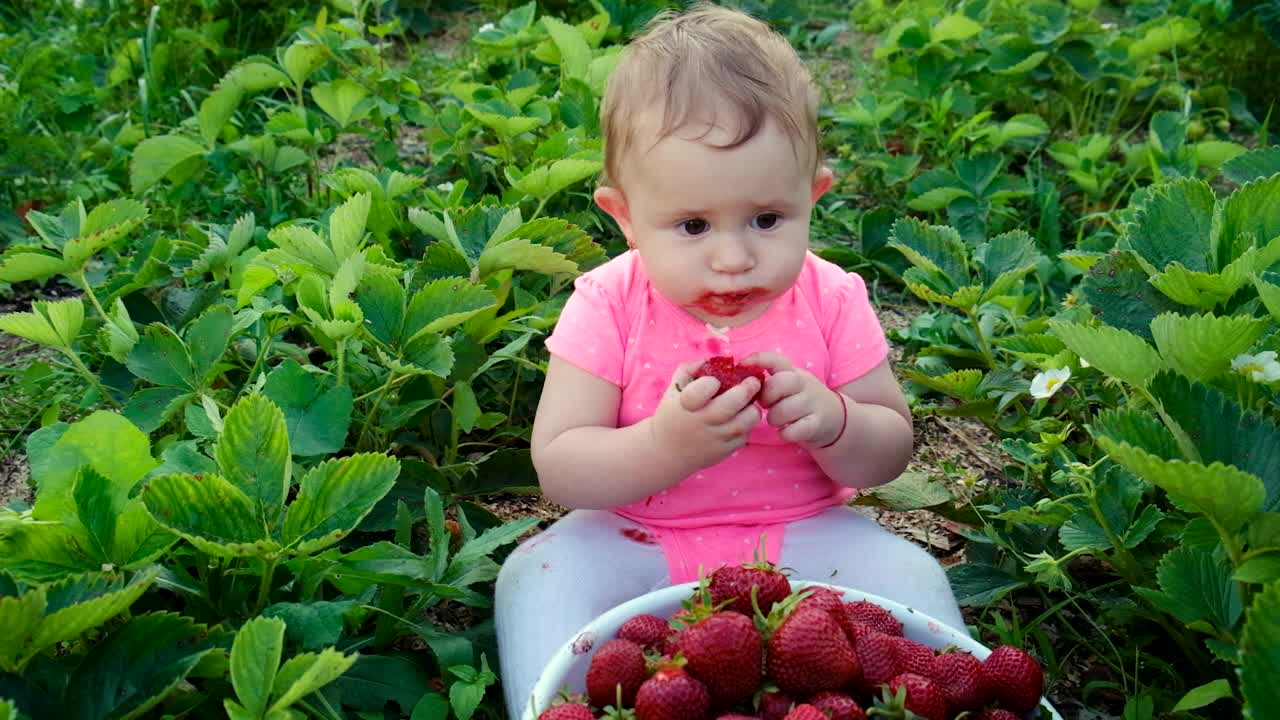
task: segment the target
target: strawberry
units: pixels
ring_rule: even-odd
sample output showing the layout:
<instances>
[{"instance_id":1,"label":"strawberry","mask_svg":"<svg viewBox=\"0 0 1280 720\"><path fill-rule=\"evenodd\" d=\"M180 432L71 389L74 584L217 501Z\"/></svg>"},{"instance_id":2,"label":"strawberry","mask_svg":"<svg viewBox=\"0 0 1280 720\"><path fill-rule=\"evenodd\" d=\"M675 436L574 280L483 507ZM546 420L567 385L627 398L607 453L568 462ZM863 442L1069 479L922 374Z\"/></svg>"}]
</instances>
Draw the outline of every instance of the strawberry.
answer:
<instances>
[{"instance_id":1,"label":"strawberry","mask_svg":"<svg viewBox=\"0 0 1280 720\"><path fill-rule=\"evenodd\" d=\"M906 673L913 673L925 677L931 677L935 655L933 650L919 642L902 637L894 638L897 674Z\"/></svg>"},{"instance_id":2,"label":"strawberry","mask_svg":"<svg viewBox=\"0 0 1280 720\"><path fill-rule=\"evenodd\" d=\"M931 676L942 689L949 708L953 712L979 709L986 704L988 694L983 673L983 663L968 652L948 652L934 658Z\"/></svg>"},{"instance_id":3,"label":"strawberry","mask_svg":"<svg viewBox=\"0 0 1280 720\"><path fill-rule=\"evenodd\" d=\"M754 587L756 594L756 601L761 613L767 615L775 604L791 594L791 586L786 576L774 569L772 565L763 560L756 563L721 567L711 574L709 586L713 605L718 606L727 601L733 600L727 609L753 618L755 612L752 604L751 593Z\"/></svg>"},{"instance_id":4,"label":"strawberry","mask_svg":"<svg viewBox=\"0 0 1280 720\"><path fill-rule=\"evenodd\" d=\"M824 691L815 694L809 698L808 703L827 715L832 720L866 720L866 715L862 707L846 693L833 691Z\"/></svg>"},{"instance_id":5,"label":"strawberry","mask_svg":"<svg viewBox=\"0 0 1280 720\"><path fill-rule=\"evenodd\" d=\"M624 622L617 634L617 638L634 642L646 650L657 651L662 650L666 638L673 630L665 619L651 614L641 614L633 617Z\"/></svg>"},{"instance_id":6,"label":"strawberry","mask_svg":"<svg viewBox=\"0 0 1280 720\"><path fill-rule=\"evenodd\" d=\"M587 705L579 703L563 703L549 707L538 716L538 720L595 720L595 716Z\"/></svg>"},{"instance_id":7,"label":"strawberry","mask_svg":"<svg viewBox=\"0 0 1280 720\"><path fill-rule=\"evenodd\" d=\"M719 382L720 386L717 392L717 396L727 391L749 377L753 376L759 379L762 389L768 372L763 368L753 365L737 364L732 356L716 356L707 359L693 374L694 379L706 376L715 377Z\"/></svg>"},{"instance_id":8,"label":"strawberry","mask_svg":"<svg viewBox=\"0 0 1280 720\"><path fill-rule=\"evenodd\" d=\"M1019 716L1005 709L988 709L983 711L973 720L1023 720Z\"/></svg>"},{"instance_id":9,"label":"strawberry","mask_svg":"<svg viewBox=\"0 0 1280 720\"><path fill-rule=\"evenodd\" d=\"M675 665L669 664L662 667L641 685L636 695L635 712L638 720L699 720L707 715L711 707L709 694L705 685Z\"/></svg>"},{"instance_id":10,"label":"strawberry","mask_svg":"<svg viewBox=\"0 0 1280 720\"><path fill-rule=\"evenodd\" d=\"M774 631L769 641L767 656L767 672L782 690L799 695L806 695L824 690L835 690L850 684L860 673L858 658L839 625L831 615L815 608L796 607Z\"/></svg>"},{"instance_id":11,"label":"strawberry","mask_svg":"<svg viewBox=\"0 0 1280 720\"><path fill-rule=\"evenodd\" d=\"M587 693L592 705L603 707L618 703L618 685L622 690L622 706L630 706L634 703L637 690L647 678L646 662L643 649L637 644L628 640L615 639L607 642L597 650L591 659L586 676Z\"/></svg>"},{"instance_id":12,"label":"strawberry","mask_svg":"<svg viewBox=\"0 0 1280 720\"><path fill-rule=\"evenodd\" d=\"M717 716L716 720L761 720L755 716L746 715L735 713L728 713Z\"/></svg>"},{"instance_id":13,"label":"strawberry","mask_svg":"<svg viewBox=\"0 0 1280 720\"><path fill-rule=\"evenodd\" d=\"M942 689L927 678L913 673L903 673L890 680L887 693L896 698L900 692L906 690L902 706L924 720L946 720L947 705Z\"/></svg>"},{"instance_id":14,"label":"strawberry","mask_svg":"<svg viewBox=\"0 0 1280 720\"><path fill-rule=\"evenodd\" d=\"M862 691L874 695L880 686L897 675L896 643L894 637L871 630L861 638L855 648L861 669L862 679L859 686Z\"/></svg>"},{"instance_id":15,"label":"strawberry","mask_svg":"<svg viewBox=\"0 0 1280 720\"><path fill-rule=\"evenodd\" d=\"M819 586L806 588L802 591L811 594L800 602L796 607L813 607L828 613L835 619L843 612L843 600L841 594L831 589Z\"/></svg>"},{"instance_id":16,"label":"strawberry","mask_svg":"<svg viewBox=\"0 0 1280 720\"><path fill-rule=\"evenodd\" d=\"M799 704L785 716L784 720L828 720L828 717L815 707L809 704Z\"/></svg>"},{"instance_id":17,"label":"strawberry","mask_svg":"<svg viewBox=\"0 0 1280 720\"><path fill-rule=\"evenodd\" d=\"M780 691L771 690L762 693L757 704L763 720L783 720L795 703L790 696Z\"/></svg>"},{"instance_id":18,"label":"strawberry","mask_svg":"<svg viewBox=\"0 0 1280 720\"><path fill-rule=\"evenodd\" d=\"M1039 664L1029 655L1020 649L1009 646L1002 646L995 649L983 662L983 673L986 684L991 694L1000 706L1020 715L1024 715L1036 707L1043 692L1043 675Z\"/></svg>"},{"instance_id":19,"label":"strawberry","mask_svg":"<svg viewBox=\"0 0 1280 720\"><path fill-rule=\"evenodd\" d=\"M727 707L750 697L759 686L763 677L763 640L753 621L747 616L733 612L715 613L681 631L676 647L677 652L682 653L687 662L686 671L704 683L714 706Z\"/></svg>"},{"instance_id":20,"label":"strawberry","mask_svg":"<svg viewBox=\"0 0 1280 720\"><path fill-rule=\"evenodd\" d=\"M846 618L852 622L862 623L887 635L896 636L901 636L903 632L901 623L886 609L869 601L861 600L852 602L844 603L844 610Z\"/></svg>"}]
</instances>

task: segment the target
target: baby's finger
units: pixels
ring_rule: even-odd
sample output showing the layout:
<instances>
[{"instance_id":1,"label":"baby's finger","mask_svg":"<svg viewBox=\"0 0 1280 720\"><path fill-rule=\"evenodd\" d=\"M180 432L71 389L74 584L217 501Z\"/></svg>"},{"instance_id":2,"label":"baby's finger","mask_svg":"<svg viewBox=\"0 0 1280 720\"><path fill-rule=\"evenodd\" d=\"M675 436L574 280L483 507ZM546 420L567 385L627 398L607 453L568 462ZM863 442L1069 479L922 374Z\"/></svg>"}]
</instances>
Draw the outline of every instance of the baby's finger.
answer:
<instances>
[{"instance_id":1,"label":"baby's finger","mask_svg":"<svg viewBox=\"0 0 1280 720\"><path fill-rule=\"evenodd\" d=\"M784 426L778 435L787 442L800 443L809 443L820 429L820 419L814 414L808 414Z\"/></svg>"},{"instance_id":2,"label":"baby's finger","mask_svg":"<svg viewBox=\"0 0 1280 720\"><path fill-rule=\"evenodd\" d=\"M753 403L748 405L744 408L733 418L727 427L733 436L740 436L745 438L759 423L761 415L759 408Z\"/></svg>"},{"instance_id":3,"label":"baby's finger","mask_svg":"<svg viewBox=\"0 0 1280 720\"><path fill-rule=\"evenodd\" d=\"M790 395L769 407L767 418L769 424L779 428L790 424L809 414L810 410L805 405L802 398L797 395Z\"/></svg>"},{"instance_id":4,"label":"baby's finger","mask_svg":"<svg viewBox=\"0 0 1280 720\"><path fill-rule=\"evenodd\" d=\"M727 422L734 417L745 407L753 405L753 401L761 387L760 381L754 377L749 377L713 399L707 406L708 420L715 423L722 423Z\"/></svg>"},{"instance_id":5,"label":"baby's finger","mask_svg":"<svg viewBox=\"0 0 1280 720\"><path fill-rule=\"evenodd\" d=\"M776 373L795 369L789 359L784 355L778 352L764 351L749 354L738 362L741 365L753 365L766 369L772 373Z\"/></svg>"},{"instance_id":6,"label":"baby's finger","mask_svg":"<svg viewBox=\"0 0 1280 720\"><path fill-rule=\"evenodd\" d=\"M804 386L803 378L793 371L785 371L769 375L765 382L763 390L758 399L762 406L770 408L780 401L801 392Z\"/></svg>"},{"instance_id":7,"label":"baby's finger","mask_svg":"<svg viewBox=\"0 0 1280 720\"><path fill-rule=\"evenodd\" d=\"M681 386L672 386L682 388L677 390L681 406L687 411L694 412L701 410L715 397L719 387L719 382L713 377L708 376L690 380Z\"/></svg>"}]
</instances>

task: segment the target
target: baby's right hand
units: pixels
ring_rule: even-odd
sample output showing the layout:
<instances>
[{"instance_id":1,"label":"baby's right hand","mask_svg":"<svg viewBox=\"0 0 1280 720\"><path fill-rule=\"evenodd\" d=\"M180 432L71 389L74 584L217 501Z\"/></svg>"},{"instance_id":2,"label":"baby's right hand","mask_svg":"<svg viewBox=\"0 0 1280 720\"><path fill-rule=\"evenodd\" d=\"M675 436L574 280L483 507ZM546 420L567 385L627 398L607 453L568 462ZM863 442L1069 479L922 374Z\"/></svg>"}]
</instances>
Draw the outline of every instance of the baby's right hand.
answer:
<instances>
[{"instance_id":1,"label":"baby's right hand","mask_svg":"<svg viewBox=\"0 0 1280 720\"><path fill-rule=\"evenodd\" d=\"M670 452L690 473L718 463L747 442L750 432L759 423L761 413L752 400L761 389L760 380L750 377L718 396L719 382L712 376L693 379L693 373L701 363L694 362L680 366L676 371L651 421L655 444L663 452Z\"/></svg>"}]
</instances>

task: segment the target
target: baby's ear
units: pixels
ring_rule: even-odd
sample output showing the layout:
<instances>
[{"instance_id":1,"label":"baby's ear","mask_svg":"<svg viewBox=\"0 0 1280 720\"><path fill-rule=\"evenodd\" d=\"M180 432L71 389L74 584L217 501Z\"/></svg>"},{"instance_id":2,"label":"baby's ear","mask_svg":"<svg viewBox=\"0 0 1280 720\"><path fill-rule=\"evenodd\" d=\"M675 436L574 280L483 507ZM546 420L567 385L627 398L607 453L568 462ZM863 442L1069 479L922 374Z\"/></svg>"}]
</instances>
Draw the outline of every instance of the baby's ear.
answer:
<instances>
[{"instance_id":1,"label":"baby's ear","mask_svg":"<svg viewBox=\"0 0 1280 720\"><path fill-rule=\"evenodd\" d=\"M593 196L597 205L614 219L629 244L634 247L633 229L628 206L622 191L614 187L604 186L596 189Z\"/></svg>"},{"instance_id":2,"label":"baby's ear","mask_svg":"<svg viewBox=\"0 0 1280 720\"><path fill-rule=\"evenodd\" d=\"M811 190L811 202L815 202L832 187L834 180L834 175L831 169L825 165L820 167L814 177Z\"/></svg>"}]
</instances>

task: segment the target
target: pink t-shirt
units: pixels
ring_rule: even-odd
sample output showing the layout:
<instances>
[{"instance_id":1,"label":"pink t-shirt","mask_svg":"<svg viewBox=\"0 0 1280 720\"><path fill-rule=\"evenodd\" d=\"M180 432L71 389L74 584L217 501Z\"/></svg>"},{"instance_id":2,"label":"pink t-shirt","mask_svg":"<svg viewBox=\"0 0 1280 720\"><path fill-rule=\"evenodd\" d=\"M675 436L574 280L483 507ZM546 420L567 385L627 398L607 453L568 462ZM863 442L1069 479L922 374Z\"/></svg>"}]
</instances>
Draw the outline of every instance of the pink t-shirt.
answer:
<instances>
[{"instance_id":1,"label":"pink t-shirt","mask_svg":"<svg viewBox=\"0 0 1280 720\"><path fill-rule=\"evenodd\" d=\"M618 427L629 426L653 414L678 365L716 355L743 357L760 350L783 353L795 367L806 369L834 388L856 379L881 363L889 352L885 335L869 301L862 278L809 252L795 285L755 320L717 335L704 323L668 301L650 283L639 254L631 250L580 276L546 346L555 356L622 388ZM762 418L746 445L717 465L703 469L674 486L644 500L615 509L619 514L651 526L675 528L776 523L807 517L848 499L854 491L832 482L805 449L786 441Z\"/></svg>"}]
</instances>

